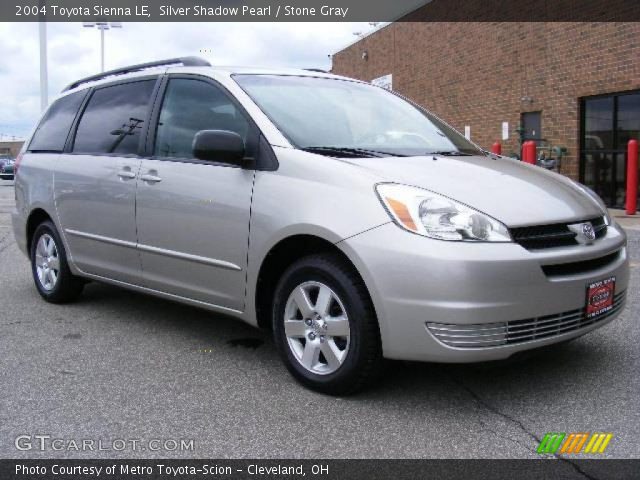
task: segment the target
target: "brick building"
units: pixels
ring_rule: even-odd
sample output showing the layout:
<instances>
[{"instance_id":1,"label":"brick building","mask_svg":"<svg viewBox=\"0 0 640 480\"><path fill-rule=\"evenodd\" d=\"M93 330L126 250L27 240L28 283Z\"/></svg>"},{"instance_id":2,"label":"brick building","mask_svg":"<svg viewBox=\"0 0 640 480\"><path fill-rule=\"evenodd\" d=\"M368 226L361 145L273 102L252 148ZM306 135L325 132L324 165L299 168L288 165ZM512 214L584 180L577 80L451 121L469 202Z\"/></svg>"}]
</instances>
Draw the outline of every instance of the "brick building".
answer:
<instances>
[{"instance_id":1,"label":"brick building","mask_svg":"<svg viewBox=\"0 0 640 480\"><path fill-rule=\"evenodd\" d=\"M387 25L333 55L333 73L370 81L389 75L394 90L427 107L462 132L468 131L472 140L487 149L497 140L503 143L503 154L519 153L520 127L524 127L524 137L536 140L541 148L558 146L567 148L561 163L561 172L592 187L612 206L621 206L624 202L626 171L625 149L629 138L640 138L640 22L611 23L549 22L527 23L473 22L449 22L427 23L395 22Z\"/></svg>"},{"instance_id":2,"label":"brick building","mask_svg":"<svg viewBox=\"0 0 640 480\"><path fill-rule=\"evenodd\" d=\"M0 156L9 156L15 158L18 154L21 149L24 142L22 141L0 141Z\"/></svg>"}]
</instances>

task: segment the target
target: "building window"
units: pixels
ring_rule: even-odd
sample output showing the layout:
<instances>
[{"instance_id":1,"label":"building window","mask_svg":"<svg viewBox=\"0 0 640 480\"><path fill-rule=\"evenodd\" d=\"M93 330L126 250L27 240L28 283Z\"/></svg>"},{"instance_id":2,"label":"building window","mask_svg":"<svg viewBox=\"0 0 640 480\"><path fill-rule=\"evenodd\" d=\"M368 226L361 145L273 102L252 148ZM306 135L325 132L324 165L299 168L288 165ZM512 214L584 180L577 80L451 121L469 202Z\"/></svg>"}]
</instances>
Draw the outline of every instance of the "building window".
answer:
<instances>
[{"instance_id":1,"label":"building window","mask_svg":"<svg viewBox=\"0 0 640 480\"><path fill-rule=\"evenodd\" d=\"M585 98L581 100L581 113L580 180L599 194L608 206L622 208L625 202L626 182L626 150L629 139L640 139L640 92Z\"/></svg>"}]
</instances>

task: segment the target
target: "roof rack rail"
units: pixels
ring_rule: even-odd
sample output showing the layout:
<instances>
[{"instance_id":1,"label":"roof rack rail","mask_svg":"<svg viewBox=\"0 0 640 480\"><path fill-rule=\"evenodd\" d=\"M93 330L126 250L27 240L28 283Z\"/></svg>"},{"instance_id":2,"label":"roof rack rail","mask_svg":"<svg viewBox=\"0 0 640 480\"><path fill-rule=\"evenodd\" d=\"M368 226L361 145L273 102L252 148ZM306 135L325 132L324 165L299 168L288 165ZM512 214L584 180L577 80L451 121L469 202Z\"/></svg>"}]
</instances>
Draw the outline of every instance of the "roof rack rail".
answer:
<instances>
[{"instance_id":1,"label":"roof rack rail","mask_svg":"<svg viewBox=\"0 0 640 480\"><path fill-rule=\"evenodd\" d=\"M143 70L154 67L166 66L180 64L186 67L201 66L212 66L209 62L198 57L190 56L192 57L182 57L163 60L151 62L129 66L104 72L100 74L90 76L79 80L72 83L65 88L63 92L73 89L85 83L95 81L112 76L125 74Z\"/></svg>"}]
</instances>

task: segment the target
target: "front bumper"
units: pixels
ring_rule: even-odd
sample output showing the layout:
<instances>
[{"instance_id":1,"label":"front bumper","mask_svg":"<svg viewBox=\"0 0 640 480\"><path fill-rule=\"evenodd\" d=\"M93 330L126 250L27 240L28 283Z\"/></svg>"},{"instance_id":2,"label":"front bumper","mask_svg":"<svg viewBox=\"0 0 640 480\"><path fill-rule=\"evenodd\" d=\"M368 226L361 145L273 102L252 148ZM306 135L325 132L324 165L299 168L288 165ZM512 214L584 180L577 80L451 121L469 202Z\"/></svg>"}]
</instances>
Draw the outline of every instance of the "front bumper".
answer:
<instances>
[{"instance_id":1,"label":"front bumper","mask_svg":"<svg viewBox=\"0 0 640 480\"><path fill-rule=\"evenodd\" d=\"M618 316L623 306L599 320L574 329L558 329L555 335L538 336L500 345L491 345L480 348L458 348L439 341L426 324L462 325L469 329L482 324L497 324L550 318L585 308L587 284L612 276L616 277L615 295L623 303L629 277L625 233L616 225L610 226L605 237L588 246L562 247L530 252L516 243L481 243L437 241L406 232L390 222L337 244L352 260L365 280L378 315L385 357L394 359L448 362L471 362L502 359L521 351L567 340L584 334L609 322ZM617 252L612 261L578 273L546 275L541 266L594 260Z\"/></svg>"}]
</instances>

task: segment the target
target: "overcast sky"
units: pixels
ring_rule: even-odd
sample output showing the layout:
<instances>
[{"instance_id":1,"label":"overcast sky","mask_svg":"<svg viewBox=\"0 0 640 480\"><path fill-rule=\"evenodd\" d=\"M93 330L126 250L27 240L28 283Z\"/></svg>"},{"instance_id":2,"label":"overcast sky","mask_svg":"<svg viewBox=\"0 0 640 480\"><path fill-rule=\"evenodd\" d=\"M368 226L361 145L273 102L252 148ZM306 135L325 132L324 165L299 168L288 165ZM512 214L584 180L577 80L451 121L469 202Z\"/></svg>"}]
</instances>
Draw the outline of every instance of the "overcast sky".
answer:
<instances>
[{"instance_id":1,"label":"overcast sky","mask_svg":"<svg viewBox=\"0 0 640 480\"><path fill-rule=\"evenodd\" d=\"M355 40L353 32L366 32L372 29L367 23L284 23L125 23L121 29L106 32L106 70L126 65L179 56L195 55L203 57L215 65L289 66L293 67L330 69L331 64L329 56ZM38 23L0 23L0 139L7 140L7 135L26 136L38 120L40 113ZM83 28L81 23L48 23L49 94L50 101L68 84L79 78L98 73L100 66L100 35L98 30Z\"/></svg>"}]
</instances>

